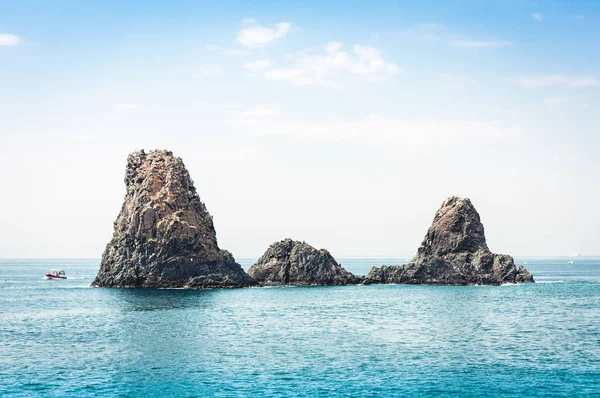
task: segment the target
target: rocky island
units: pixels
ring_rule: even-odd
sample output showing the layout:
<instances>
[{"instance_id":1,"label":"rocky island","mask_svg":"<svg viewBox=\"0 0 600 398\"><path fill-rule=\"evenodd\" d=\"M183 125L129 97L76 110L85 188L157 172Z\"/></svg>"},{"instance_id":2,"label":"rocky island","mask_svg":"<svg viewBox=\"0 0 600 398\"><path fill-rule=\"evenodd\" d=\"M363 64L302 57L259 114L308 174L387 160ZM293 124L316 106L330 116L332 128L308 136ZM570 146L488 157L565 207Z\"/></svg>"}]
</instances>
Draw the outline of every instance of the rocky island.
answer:
<instances>
[{"instance_id":1,"label":"rocky island","mask_svg":"<svg viewBox=\"0 0 600 398\"><path fill-rule=\"evenodd\" d=\"M315 248L306 243L289 239L273 243L251 268L248 272L256 281L264 285L345 285L361 283L362 279L345 270L333 257L327 250Z\"/></svg>"},{"instance_id":2,"label":"rocky island","mask_svg":"<svg viewBox=\"0 0 600 398\"><path fill-rule=\"evenodd\" d=\"M449 197L437 212L433 221L415 256L408 264L401 266L391 266L373 267L364 279L364 284L385 283L453 285L498 285L506 283L534 282L533 276L522 266L517 269L511 256L492 253L487 246L484 230L478 213L468 198Z\"/></svg>"},{"instance_id":3,"label":"rocky island","mask_svg":"<svg viewBox=\"0 0 600 398\"><path fill-rule=\"evenodd\" d=\"M522 266L517 269L511 256L491 253L487 245L480 217L469 199L454 197L447 199L438 211L415 257L407 265L373 267L365 277L356 276L344 269L327 250L315 248L304 242L286 239L272 244L246 274L228 251L219 249L212 218L198 195L188 172L181 160L168 151L157 150L147 153L142 150L128 155L125 178L126 194L121 210L114 224L114 233L103 254L100 269L92 285L100 287L187 288L227 288L263 285L293 285L312 286L390 283L455 285L499 285L505 283L534 282L533 276Z\"/></svg>"},{"instance_id":4,"label":"rocky island","mask_svg":"<svg viewBox=\"0 0 600 398\"><path fill-rule=\"evenodd\" d=\"M142 150L128 155L125 178L126 194L120 213L114 223L114 233L103 254L100 269L92 285L99 287L190 288L244 287L258 284L248 276L228 251L221 250L218 246L212 218L198 195L188 172L181 159L174 156L171 152L158 150L146 153Z\"/></svg>"}]
</instances>

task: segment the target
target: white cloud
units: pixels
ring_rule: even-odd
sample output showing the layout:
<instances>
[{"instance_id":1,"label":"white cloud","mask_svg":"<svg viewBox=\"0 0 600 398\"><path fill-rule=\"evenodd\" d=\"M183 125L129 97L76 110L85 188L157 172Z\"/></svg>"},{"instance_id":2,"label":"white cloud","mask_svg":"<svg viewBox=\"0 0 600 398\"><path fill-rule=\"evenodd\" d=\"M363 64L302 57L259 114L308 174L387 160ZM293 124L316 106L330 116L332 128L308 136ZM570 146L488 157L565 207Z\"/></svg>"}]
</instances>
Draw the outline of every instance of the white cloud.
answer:
<instances>
[{"instance_id":1,"label":"white cloud","mask_svg":"<svg viewBox=\"0 0 600 398\"><path fill-rule=\"evenodd\" d=\"M0 33L0 46L16 46L20 44L21 40L22 39L18 36L13 34L4 33Z\"/></svg>"},{"instance_id":2,"label":"white cloud","mask_svg":"<svg viewBox=\"0 0 600 398\"><path fill-rule=\"evenodd\" d=\"M328 142L355 142L361 144L377 144L386 145L393 144L404 148L412 146L463 146L464 142L475 143L496 144L497 142L518 139L523 133L521 126L505 126L496 121L419 120L413 120L376 116L357 119L313 121L309 122L302 120L290 120L275 117L257 117L234 120L233 125L244 124L244 130L247 134L262 136L267 135L286 136L292 138Z\"/></svg>"},{"instance_id":3,"label":"white cloud","mask_svg":"<svg viewBox=\"0 0 600 398\"><path fill-rule=\"evenodd\" d=\"M563 75L558 74L554 75L545 75L522 77L516 80L517 83L524 87L535 88L540 88L557 86L580 87L588 87L600 85L600 79L594 76L585 76Z\"/></svg>"},{"instance_id":4,"label":"white cloud","mask_svg":"<svg viewBox=\"0 0 600 398\"><path fill-rule=\"evenodd\" d=\"M538 13L533 13L532 12L531 17L537 21L542 21L544 19L542 14Z\"/></svg>"},{"instance_id":5,"label":"white cloud","mask_svg":"<svg viewBox=\"0 0 600 398\"><path fill-rule=\"evenodd\" d=\"M400 68L396 65L391 63L388 63L386 67L386 71L389 73L394 74L400 73L401 72Z\"/></svg>"},{"instance_id":6,"label":"white cloud","mask_svg":"<svg viewBox=\"0 0 600 398\"><path fill-rule=\"evenodd\" d=\"M199 73L202 75L213 75L218 74L222 72L222 68L219 66L215 64L206 64L208 65L204 65L199 68Z\"/></svg>"},{"instance_id":7,"label":"white cloud","mask_svg":"<svg viewBox=\"0 0 600 398\"><path fill-rule=\"evenodd\" d=\"M455 47L476 48L490 48L495 47L506 46L511 44L511 42L502 40L500 41L490 41L468 40L461 40L455 39L450 42L450 45Z\"/></svg>"},{"instance_id":8,"label":"white cloud","mask_svg":"<svg viewBox=\"0 0 600 398\"><path fill-rule=\"evenodd\" d=\"M122 104L118 104L116 108L118 110L135 110L140 108L141 107L139 104L131 103L120 103Z\"/></svg>"},{"instance_id":9,"label":"white cloud","mask_svg":"<svg viewBox=\"0 0 600 398\"><path fill-rule=\"evenodd\" d=\"M296 59L309 56L310 55L315 53L316 52L321 50L320 46L319 48L315 49L316 48L306 48L300 51L294 52L296 53L288 53L284 55L284 58L289 59Z\"/></svg>"},{"instance_id":10,"label":"white cloud","mask_svg":"<svg viewBox=\"0 0 600 398\"><path fill-rule=\"evenodd\" d=\"M569 98L567 97L547 97L549 98L544 98L544 103L548 105L558 105L563 104L569 102Z\"/></svg>"},{"instance_id":11,"label":"white cloud","mask_svg":"<svg viewBox=\"0 0 600 398\"><path fill-rule=\"evenodd\" d=\"M305 55L298 58L295 65L289 67L268 69L264 75L267 79L288 81L297 85L312 85L339 86L339 80L341 72L362 76L371 81L381 80L387 75L400 73L398 66L383 59L380 49L359 45L353 45L352 53L341 51L342 45L336 42L328 42L323 47L325 55Z\"/></svg>"},{"instance_id":12,"label":"white cloud","mask_svg":"<svg viewBox=\"0 0 600 398\"><path fill-rule=\"evenodd\" d=\"M214 51L219 49L219 47L213 44L208 44L204 45L204 50L209 51Z\"/></svg>"},{"instance_id":13,"label":"white cloud","mask_svg":"<svg viewBox=\"0 0 600 398\"><path fill-rule=\"evenodd\" d=\"M276 25L275 29L260 26L245 28L239 31L237 37L237 41L244 46L249 47L257 47L265 45L277 39L285 36L289 31L291 27L291 24L286 22L281 22Z\"/></svg>"},{"instance_id":14,"label":"white cloud","mask_svg":"<svg viewBox=\"0 0 600 398\"><path fill-rule=\"evenodd\" d=\"M258 60L242 64L242 68L255 71L256 70L260 70L268 68L270 65L270 61L265 59L266 60Z\"/></svg>"},{"instance_id":15,"label":"white cloud","mask_svg":"<svg viewBox=\"0 0 600 398\"><path fill-rule=\"evenodd\" d=\"M342 44L338 42L327 42L324 47L327 53L335 53L341 50Z\"/></svg>"},{"instance_id":16,"label":"white cloud","mask_svg":"<svg viewBox=\"0 0 600 398\"><path fill-rule=\"evenodd\" d=\"M256 23L256 20L249 18L245 18L240 21L244 24L252 24Z\"/></svg>"}]
</instances>

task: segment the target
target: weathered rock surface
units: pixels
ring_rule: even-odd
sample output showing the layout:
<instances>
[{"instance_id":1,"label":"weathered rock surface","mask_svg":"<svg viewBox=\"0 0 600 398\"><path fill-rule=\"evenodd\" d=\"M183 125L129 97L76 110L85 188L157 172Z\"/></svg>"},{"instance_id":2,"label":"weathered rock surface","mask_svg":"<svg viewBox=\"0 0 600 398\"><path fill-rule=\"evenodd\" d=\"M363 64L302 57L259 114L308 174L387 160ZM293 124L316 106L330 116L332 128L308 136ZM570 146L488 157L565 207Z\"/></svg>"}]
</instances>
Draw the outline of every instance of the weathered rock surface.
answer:
<instances>
[{"instance_id":1,"label":"weathered rock surface","mask_svg":"<svg viewBox=\"0 0 600 398\"><path fill-rule=\"evenodd\" d=\"M98 274L92 285L102 287L214 288L219 287L241 287L255 285L255 281L246 274L230 253L218 247L212 218L196 192L188 172L181 159L173 156L171 152L158 150L146 153L142 150L128 155L125 179L127 191L120 213L114 223L114 233L104 252Z\"/></svg>"},{"instance_id":2,"label":"weathered rock surface","mask_svg":"<svg viewBox=\"0 0 600 398\"><path fill-rule=\"evenodd\" d=\"M483 227L478 213L468 198L451 197L444 202L438 211L415 257L408 264L401 266L393 266L373 267L362 282L366 284L381 283L429 284L458 285L497 285L505 283L534 282L532 275L522 266L517 269L511 256L492 253L487 246Z\"/></svg>"},{"instance_id":3,"label":"weathered rock surface","mask_svg":"<svg viewBox=\"0 0 600 398\"><path fill-rule=\"evenodd\" d=\"M519 266L515 279L516 284L517 283L533 283L535 282L532 274L523 266Z\"/></svg>"},{"instance_id":4,"label":"weathered rock surface","mask_svg":"<svg viewBox=\"0 0 600 398\"><path fill-rule=\"evenodd\" d=\"M323 249L318 250L304 242L294 241L289 238L272 244L253 266L248 271L249 275L261 284L268 285L344 285L361 283L362 279L345 270L333 257L329 252Z\"/></svg>"}]
</instances>

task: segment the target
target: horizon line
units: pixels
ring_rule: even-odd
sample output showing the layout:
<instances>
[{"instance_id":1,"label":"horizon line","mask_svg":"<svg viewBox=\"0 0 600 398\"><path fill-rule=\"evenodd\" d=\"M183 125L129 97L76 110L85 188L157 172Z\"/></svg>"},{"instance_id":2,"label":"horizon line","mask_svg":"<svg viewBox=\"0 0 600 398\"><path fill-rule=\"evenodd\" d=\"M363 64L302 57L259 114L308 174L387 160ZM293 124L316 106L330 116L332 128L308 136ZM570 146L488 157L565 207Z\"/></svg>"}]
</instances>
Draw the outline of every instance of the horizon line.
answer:
<instances>
[{"instance_id":1,"label":"horizon line","mask_svg":"<svg viewBox=\"0 0 600 398\"><path fill-rule=\"evenodd\" d=\"M101 260L101 257L0 257L0 260ZM571 255L542 255L522 254L520 255L510 255L514 258L535 258L539 259L552 258L600 258L600 254L588 255L579 255L575 256ZM381 255L365 256L343 255L335 257L339 259L410 259L414 257L414 255L409 256L401 255ZM261 255L257 256L238 256L237 259L258 259Z\"/></svg>"}]
</instances>

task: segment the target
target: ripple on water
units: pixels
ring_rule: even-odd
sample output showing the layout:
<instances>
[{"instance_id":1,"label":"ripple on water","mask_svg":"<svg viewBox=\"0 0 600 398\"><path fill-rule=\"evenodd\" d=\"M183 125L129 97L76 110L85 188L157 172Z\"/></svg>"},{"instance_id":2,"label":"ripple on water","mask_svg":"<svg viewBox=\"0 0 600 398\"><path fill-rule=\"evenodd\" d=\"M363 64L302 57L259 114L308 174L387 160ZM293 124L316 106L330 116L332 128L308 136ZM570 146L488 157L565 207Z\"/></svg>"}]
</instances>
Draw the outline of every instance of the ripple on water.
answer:
<instances>
[{"instance_id":1,"label":"ripple on water","mask_svg":"<svg viewBox=\"0 0 600 398\"><path fill-rule=\"evenodd\" d=\"M93 279L98 262L71 263L73 278L53 284L37 279L49 266L41 262L10 264L0 261L0 341L0 395L124 396L129 395L160 396L179 395L202 396L538 396L594 396L600 388L600 288L600 262L591 264L588 273L528 259L528 266L539 282L533 285L508 285L512 288L385 285L378 286L265 288L202 291L168 290L92 289L81 282ZM342 261L368 270L373 261ZM25 267L16 278L7 270Z\"/></svg>"}]
</instances>

